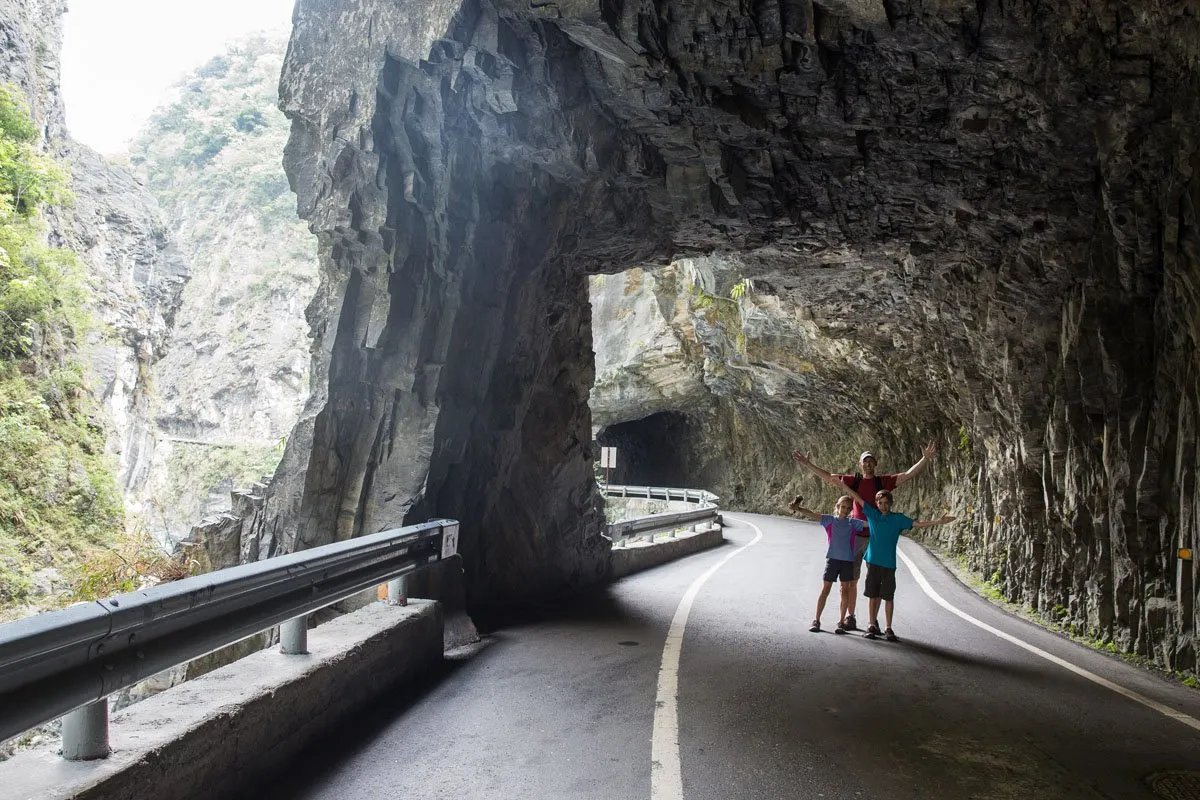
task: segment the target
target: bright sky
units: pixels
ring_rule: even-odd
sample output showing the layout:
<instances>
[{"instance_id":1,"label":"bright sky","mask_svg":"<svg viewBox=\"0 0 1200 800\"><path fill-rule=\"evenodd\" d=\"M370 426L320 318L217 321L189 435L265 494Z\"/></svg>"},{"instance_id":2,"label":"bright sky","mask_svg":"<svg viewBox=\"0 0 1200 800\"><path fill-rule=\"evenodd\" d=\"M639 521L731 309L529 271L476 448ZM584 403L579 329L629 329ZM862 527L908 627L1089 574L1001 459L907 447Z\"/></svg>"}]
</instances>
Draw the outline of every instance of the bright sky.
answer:
<instances>
[{"instance_id":1,"label":"bright sky","mask_svg":"<svg viewBox=\"0 0 1200 800\"><path fill-rule=\"evenodd\" d=\"M169 97L169 88L182 75L223 51L224 42L253 31L289 26L295 0L203 0L194 3L181 0L71 0L64 19L63 92L69 131L74 138L108 155L122 152L152 111Z\"/></svg>"}]
</instances>

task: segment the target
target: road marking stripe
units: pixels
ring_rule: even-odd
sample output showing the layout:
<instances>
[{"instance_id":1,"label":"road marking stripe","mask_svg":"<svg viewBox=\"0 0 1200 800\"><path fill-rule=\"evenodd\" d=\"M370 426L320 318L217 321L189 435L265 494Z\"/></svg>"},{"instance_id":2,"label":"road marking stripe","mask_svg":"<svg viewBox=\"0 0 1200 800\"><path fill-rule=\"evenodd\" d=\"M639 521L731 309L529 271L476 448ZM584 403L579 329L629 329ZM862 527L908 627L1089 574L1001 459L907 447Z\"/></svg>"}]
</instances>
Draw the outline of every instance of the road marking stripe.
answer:
<instances>
[{"instance_id":1,"label":"road marking stripe","mask_svg":"<svg viewBox=\"0 0 1200 800\"><path fill-rule=\"evenodd\" d=\"M679 664L684 632L692 606L701 588L709 578L730 560L763 538L762 530L749 521L738 519L755 530L757 535L747 544L731 552L701 575L691 584L678 605L665 641L658 680L652 738L651 769L651 800L682 800L683 796L680 751L677 696L678 692Z\"/></svg>"},{"instance_id":2,"label":"road marking stripe","mask_svg":"<svg viewBox=\"0 0 1200 800\"><path fill-rule=\"evenodd\" d=\"M935 591L915 564L904 552L898 550L898 554L912 573L923 590L930 598L947 610L968 622L992 634L1112 691L1130 699L1200 732L1200 720L1176 710L1045 651L1014 636L981 621L952 605Z\"/></svg>"}]
</instances>

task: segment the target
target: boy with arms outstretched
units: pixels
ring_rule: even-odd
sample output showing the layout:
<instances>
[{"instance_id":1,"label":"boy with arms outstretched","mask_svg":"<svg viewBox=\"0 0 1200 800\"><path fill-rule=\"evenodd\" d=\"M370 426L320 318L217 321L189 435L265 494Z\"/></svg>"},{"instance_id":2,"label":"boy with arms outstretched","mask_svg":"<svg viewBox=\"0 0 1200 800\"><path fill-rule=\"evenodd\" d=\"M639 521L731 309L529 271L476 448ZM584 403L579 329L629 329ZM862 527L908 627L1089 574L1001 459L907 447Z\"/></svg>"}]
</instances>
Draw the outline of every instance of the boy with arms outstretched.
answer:
<instances>
[{"instance_id":1,"label":"boy with arms outstretched","mask_svg":"<svg viewBox=\"0 0 1200 800\"><path fill-rule=\"evenodd\" d=\"M827 559L822 588L818 597L816 615L810 628L810 632L821 632L820 620L834 580L840 581L840 610L835 633L844 635L847 631L843 622L853 590L854 572L854 550L855 536L865 529L864 522L850 517L853 502L850 496L844 495L836 502L834 515L822 515L801 506L803 498L798 494L788 507L792 512L819 522L826 532L828 542Z\"/></svg>"},{"instance_id":2,"label":"boy with arms outstretched","mask_svg":"<svg viewBox=\"0 0 1200 800\"><path fill-rule=\"evenodd\" d=\"M899 641L892 628L895 589L896 555L899 537L911 529L946 524L954 520L954 516L944 515L939 520L915 521L905 515L891 510L892 494L882 489L875 494L875 504L868 504L854 489L847 487L835 478L830 477L826 482L839 489L846 489L862 506L870 528L870 538L865 557L867 568L864 592L869 601L870 624L865 638L875 639L881 635L878 623L878 613L881 600L885 606L886 629L881 634L889 641ZM808 462L805 456L796 453L797 460L804 464Z\"/></svg>"}]
</instances>

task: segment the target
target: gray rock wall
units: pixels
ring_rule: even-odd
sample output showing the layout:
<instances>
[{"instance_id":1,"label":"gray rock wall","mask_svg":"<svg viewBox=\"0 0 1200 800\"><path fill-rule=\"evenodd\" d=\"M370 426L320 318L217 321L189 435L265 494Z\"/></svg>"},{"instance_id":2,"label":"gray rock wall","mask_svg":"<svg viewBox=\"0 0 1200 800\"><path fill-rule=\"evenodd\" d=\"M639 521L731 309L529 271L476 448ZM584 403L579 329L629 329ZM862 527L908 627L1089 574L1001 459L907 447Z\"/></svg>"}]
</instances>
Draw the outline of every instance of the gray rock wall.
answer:
<instances>
[{"instance_id":1,"label":"gray rock wall","mask_svg":"<svg viewBox=\"0 0 1200 800\"><path fill-rule=\"evenodd\" d=\"M558 261L558 242L576 222L559 211L576 192L546 168L516 169L512 152L527 146L518 132L495 129L495 116L515 109L518 99L548 108L546 76L517 88L514 65L491 56L502 34L496 16L454 18L457 8L423 5L437 34L451 33L433 49L404 11L380 4L301 3L282 83L282 107L294 122L285 162L305 216L320 240L325 282L310 310L316 333L313 398L288 445L272 502L284 540L268 547L306 547L437 515L458 517L469 534L461 544L474 598L510 597L598 580L607 570L608 546L600 534L602 515L588 456L590 430L586 399L593 376L586 281L581 268ZM561 123L546 144L566 149ZM530 40L527 68L538 66L537 41ZM336 27L340 44L334 49L322 42Z\"/></svg>"},{"instance_id":2,"label":"gray rock wall","mask_svg":"<svg viewBox=\"0 0 1200 800\"><path fill-rule=\"evenodd\" d=\"M70 168L74 204L57 212L52 223L51 243L77 253L85 265L91 300L89 305L99 326L89 336L84 353L91 372L87 383L102 402L108 418L107 448L117 458L117 479L134 512L155 458L157 431L153 408L157 388L152 377L155 364L167 354L176 314L189 273L187 263L170 238L157 203L127 169L107 162L102 156L72 140L61 142L59 152Z\"/></svg>"}]
</instances>

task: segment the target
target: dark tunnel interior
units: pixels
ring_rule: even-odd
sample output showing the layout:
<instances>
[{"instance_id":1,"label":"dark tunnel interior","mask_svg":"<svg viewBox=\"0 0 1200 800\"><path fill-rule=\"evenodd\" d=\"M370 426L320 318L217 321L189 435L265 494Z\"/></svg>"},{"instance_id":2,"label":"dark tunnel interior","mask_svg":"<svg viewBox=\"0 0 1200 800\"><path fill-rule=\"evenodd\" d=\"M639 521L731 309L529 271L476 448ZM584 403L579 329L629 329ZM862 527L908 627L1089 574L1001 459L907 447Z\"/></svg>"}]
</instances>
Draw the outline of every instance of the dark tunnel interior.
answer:
<instances>
[{"instance_id":1,"label":"dark tunnel interior","mask_svg":"<svg viewBox=\"0 0 1200 800\"><path fill-rule=\"evenodd\" d=\"M696 482L697 472L692 466L693 441L697 432L695 424L686 414L666 410L637 420L611 425L602 430L597 438L602 447L617 447L617 465L611 472L610 481L615 484L700 488L691 485Z\"/></svg>"}]
</instances>

